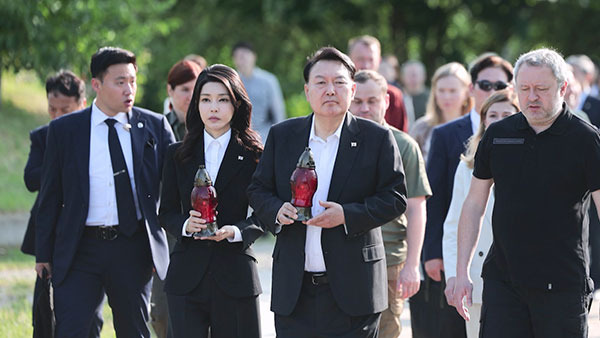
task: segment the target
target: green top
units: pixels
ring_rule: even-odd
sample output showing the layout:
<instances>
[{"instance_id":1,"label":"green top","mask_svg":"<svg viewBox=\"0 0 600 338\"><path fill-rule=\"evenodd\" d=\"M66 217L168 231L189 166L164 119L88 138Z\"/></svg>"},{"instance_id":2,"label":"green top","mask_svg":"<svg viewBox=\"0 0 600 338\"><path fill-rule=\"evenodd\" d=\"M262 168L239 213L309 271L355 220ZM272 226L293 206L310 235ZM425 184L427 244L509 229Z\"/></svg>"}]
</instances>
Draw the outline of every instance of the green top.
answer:
<instances>
[{"instance_id":1,"label":"green top","mask_svg":"<svg viewBox=\"0 0 600 338\"><path fill-rule=\"evenodd\" d=\"M186 131L185 124L180 122L179 121L177 117L175 112L171 110L165 115L167 119L167 120L171 126L173 133L175 137L176 141L182 141L184 136L185 136Z\"/></svg>"},{"instance_id":2,"label":"green top","mask_svg":"<svg viewBox=\"0 0 600 338\"><path fill-rule=\"evenodd\" d=\"M428 197L433 195L428 181L425 167L425 163L418 145L416 141L407 134L391 126L388 126L392 132L398 146L403 164L405 174L407 194L407 198L423 196ZM407 253L406 233L407 219L405 213L396 219L383 225L381 229L382 230L387 262L388 266L396 265L405 261Z\"/></svg>"}]
</instances>

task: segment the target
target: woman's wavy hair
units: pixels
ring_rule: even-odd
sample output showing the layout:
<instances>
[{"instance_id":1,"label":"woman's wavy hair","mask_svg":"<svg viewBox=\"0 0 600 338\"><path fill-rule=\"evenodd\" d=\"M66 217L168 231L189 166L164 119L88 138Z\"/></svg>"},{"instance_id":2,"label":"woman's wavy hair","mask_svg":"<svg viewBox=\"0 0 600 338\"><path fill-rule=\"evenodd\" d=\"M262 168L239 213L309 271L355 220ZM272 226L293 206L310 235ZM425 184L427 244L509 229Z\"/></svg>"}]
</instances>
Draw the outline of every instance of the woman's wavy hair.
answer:
<instances>
[{"instance_id":1,"label":"woman's wavy hair","mask_svg":"<svg viewBox=\"0 0 600 338\"><path fill-rule=\"evenodd\" d=\"M244 148L255 154L255 161L258 161L263 149L258 133L250 128L252 105L244 86L237 72L230 67L220 64L216 64L207 67L201 72L196 81L192 98L188 110L186 120L186 127L188 131L183 140L183 144L179 148L175 155L176 159L183 163L193 158L195 146L201 141L204 136L204 124L201 118L199 110L200 95L204 85L209 82L215 82L223 84L227 90L232 104L234 108L234 113L230 124L232 132L232 138Z\"/></svg>"},{"instance_id":2,"label":"woman's wavy hair","mask_svg":"<svg viewBox=\"0 0 600 338\"><path fill-rule=\"evenodd\" d=\"M480 114L480 121L478 129L474 135L470 137L467 143L467 148L465 153L461 155L461 160L466 162L467 166L472 169L474 165L474 158L479 144L486 130L485 124L489 108L496 103L507 102L513 106L518 113L520 111L519 104L515 93L510 89L505 89L494 93L483 102Z\"/></svg>"}]
</instances>

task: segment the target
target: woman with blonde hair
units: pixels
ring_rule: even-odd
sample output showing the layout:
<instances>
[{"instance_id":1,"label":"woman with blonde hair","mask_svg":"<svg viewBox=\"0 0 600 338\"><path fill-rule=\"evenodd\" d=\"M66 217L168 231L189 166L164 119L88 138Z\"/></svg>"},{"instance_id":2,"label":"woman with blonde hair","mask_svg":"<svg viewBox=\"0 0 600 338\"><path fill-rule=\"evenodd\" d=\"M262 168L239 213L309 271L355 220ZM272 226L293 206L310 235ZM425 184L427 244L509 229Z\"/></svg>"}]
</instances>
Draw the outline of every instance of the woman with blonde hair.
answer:
<instances>
[{"instance_id":1,"label":"woman with blonde hair","mask_svg":"<svg viewBox=\"0 0 600 338\"><path fill-rule=\"evenodd\" d=\"M464 66L456 62L451 62L440 67L436 70L432 78L431 85L431 93L429 98L425 115L414 123L411 127L409 133L418 143L422 152L424 159L427 160L427 154L429 149L432 129L437 126L453 120L468 113L473 108L474 102L469 93L469 87L471 83L471 78Z\"/></svg>"},{"instance_id":2,"label":"woman with blonde hair","mask_svg":"<svg viewBox=\"0 0 600 338\"><path fill-rule=\"evenodd\" d=\"M458 223L462 207L470 187L475 155L479 143L486 129L492 123L514 114L520 110L516 96L511 90L502 90L491 95L483 104L481 110L481 118L478 130L468 141L466 152L462 156L455 175L451 204L444 225L442 245L442 254L444 258L444 266L446 281L445 293L449 304L455 306L459 306L451 302L453 298L456 272L457 248L457 235ZM482 266L492 242L492 217L494 198L493 193L489 199L483 221L480 236L470 269L470 276L473 280L473 293L472 306L468 308L471 315L470 321L466 322L467 338L478 337L480 316L482 301L483 281L481 277Z\"/></svg>"}]
</instances>

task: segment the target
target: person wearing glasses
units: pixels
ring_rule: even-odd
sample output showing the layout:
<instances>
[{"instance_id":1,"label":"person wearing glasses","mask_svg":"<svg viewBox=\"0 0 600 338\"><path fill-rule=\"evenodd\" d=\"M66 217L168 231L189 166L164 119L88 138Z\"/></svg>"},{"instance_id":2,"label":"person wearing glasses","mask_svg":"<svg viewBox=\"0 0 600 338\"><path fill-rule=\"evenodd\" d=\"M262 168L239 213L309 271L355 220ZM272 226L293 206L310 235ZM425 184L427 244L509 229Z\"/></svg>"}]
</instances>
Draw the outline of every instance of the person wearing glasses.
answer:
<instances>
[{"instance_id":1,"label":"person wearing glasses","mask_svg":"<svg viewBox=\"0 0 600 338\"><path fill-rule=\"evenodd\" d=\"M470 93L474 100L474 108L467 114L462 117L433 129L430 146L426 163L427 172L433 195L427 202L427 217L426 230L423 248L423 259L426 278L423 289L423 294L417 294L416 302L411 302L411 318L414 308L419 309L418 300L421 296L431 304L425 319L418 315L412 319L413 325L413 332L420 327L424 326L426 330L439 330L433 336L456 337L466 337L464 320L456 315L456 312L445 302L443 292L446 287L442 249L443 225L447 215L452 195L455 174L461 155L465 150L467 139L477 131L480 123L480 111L485 100L496 91L508 88L513 78L513 68L511 64L496 54L486 53L473 60L469 70L471 77ZM454 279L450 278L448 282L448 288L453 288ZM432 325L432 318L440 318L434 321L436 325Z\"/></svg>"},{"instance_id":2,"label":"person wearing glasses","mask_svg":"<svg viewBox=\"0 0 600 338\"><path fill-rule=\"evenodd\" d=\"M417 120L411 127L409 134L416 140L425 159L427 158L433 128L437 126L453 120L468 113L473 107L473 100L469 94L469 88L471 84L471 79L468 72L462 64L455 62L451 62L440 67L436 70L431 80L432 88L428 101L425 115Z\"/></svg>"}]
</instances>

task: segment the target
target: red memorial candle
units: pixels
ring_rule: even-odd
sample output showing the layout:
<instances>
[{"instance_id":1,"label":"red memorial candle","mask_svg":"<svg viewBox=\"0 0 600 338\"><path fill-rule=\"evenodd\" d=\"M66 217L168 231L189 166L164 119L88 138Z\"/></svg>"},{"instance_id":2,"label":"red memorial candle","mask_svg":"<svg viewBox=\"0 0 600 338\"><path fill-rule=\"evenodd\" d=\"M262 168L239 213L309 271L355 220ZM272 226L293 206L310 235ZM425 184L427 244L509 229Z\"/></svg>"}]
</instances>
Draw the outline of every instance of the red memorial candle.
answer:
<instances>
[{"instance_id":1,"label":"red memorial candle","mask_svg":"<svg viewBox=\"0 0 600 338\"><path fill-rule=\"evenodd\" d=\"M297 166L290 179L292 198L291 203L296 207L298 216L297 221L306 221L313 217L311 211L313 197L317 189L317 184L318 184L313 155L309 147L306 147L304 151L301 155L298 161Z\"/></svg>"},{"instance_id":2,"label":"red memorial candle","mask_svg":"<svg viewBox=\"0 0 600 338\"><path fill-rule=\"evenodd\" d=\"M201 217L206 220L206 225L208 227L200 232L193 233L194 237L206 237L213 236L218 228L216 221L216 210L218 202L215 188L212 186L212 182L209 174L204 165L200 165L198 170L195 176L194 187L191 194L191 203L194 210L201 213Z\"/></svg>"}]
</instances>

